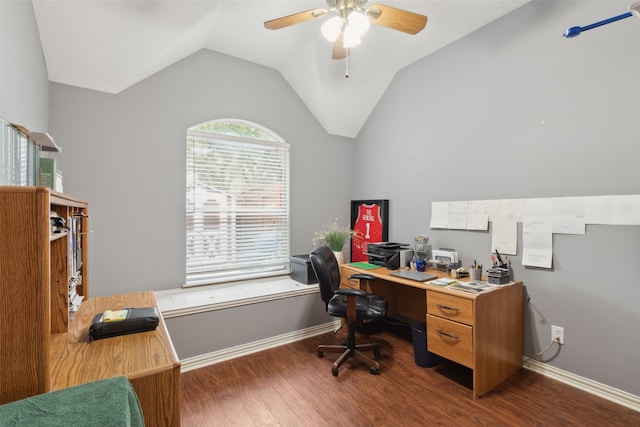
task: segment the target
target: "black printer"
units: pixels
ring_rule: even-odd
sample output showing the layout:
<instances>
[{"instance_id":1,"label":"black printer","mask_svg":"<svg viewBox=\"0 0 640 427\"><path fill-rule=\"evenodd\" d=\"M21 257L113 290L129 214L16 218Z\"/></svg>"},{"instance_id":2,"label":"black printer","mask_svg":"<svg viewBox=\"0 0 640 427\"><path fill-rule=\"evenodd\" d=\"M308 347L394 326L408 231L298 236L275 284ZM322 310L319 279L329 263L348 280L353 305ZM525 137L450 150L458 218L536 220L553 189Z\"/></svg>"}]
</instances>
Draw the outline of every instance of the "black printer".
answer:
<instances>
[{"instance_id":1,"label":"black printer","mask_svg":"<svg viewBox=\"0 0 640 427\"><path fill-rule=\"evenodd\" d=\"M396 270L402 266L405 267L410 262L413 255L413 250L408 248L411 245L391 242L383 242L381 243L369 243L367 246L367 252L364 253L368 256L368 262L371 264L379 265L387 268L391 270Z\"/></svg>"}]
</instances>

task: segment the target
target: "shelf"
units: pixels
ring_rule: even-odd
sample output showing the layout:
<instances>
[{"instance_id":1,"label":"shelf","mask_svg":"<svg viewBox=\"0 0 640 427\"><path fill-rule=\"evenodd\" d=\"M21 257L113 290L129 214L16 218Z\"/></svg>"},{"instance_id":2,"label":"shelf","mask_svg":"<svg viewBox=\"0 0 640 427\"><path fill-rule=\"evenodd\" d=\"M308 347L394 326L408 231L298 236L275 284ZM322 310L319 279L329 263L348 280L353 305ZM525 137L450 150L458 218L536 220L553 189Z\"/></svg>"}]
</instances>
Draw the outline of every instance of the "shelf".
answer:
<instances>
[{"instance_id":1,"label":"shelf","mask_svg":"<svg viewBox=\"0 0 640 427\"><path fill-rule=\"evenodd\" d=\"M31 140L36 144L41 146L43 151L58 152L62 151L61 147L58 146L50 135L46 133L40 132L29 132L28 135Z\"/></svg>"},{"instance_id":2,"label":"shelf","mask_svg":"<svg viewBox=\"0 0 640 427\"><path fill-rule=\"evenodd\" d=\"M0 301L0 325L11 325L2 330L0 337L0 360L7 362L0 364L0 377L2 381L0 392L0 404L51 391L51 339L69 330L69 279L72 274L78 274L82 276L75 289L84 299L88 298L88 236L81 234L88 230L88 203L80 199L39 186L0 186L0 223L7 226L0 243L0 256L4 266L11 266L0 270L0 293L3 297ZM71 230L64 229L52 234L51 211L66 220L73 218L70 222L75 228Z\"/></svg>"},{"instance_id":3,"label":"shelf","mask_svg":"<svg viewBox=\"0 0 640 427\"><path fill-rule=\"evenodd\" d=\"M68 232L64 231L66 232L56 233L50 233L50 241L54 241L59 239L62 238L67 237L68 233Z\"/></svg>"}]
</instances>

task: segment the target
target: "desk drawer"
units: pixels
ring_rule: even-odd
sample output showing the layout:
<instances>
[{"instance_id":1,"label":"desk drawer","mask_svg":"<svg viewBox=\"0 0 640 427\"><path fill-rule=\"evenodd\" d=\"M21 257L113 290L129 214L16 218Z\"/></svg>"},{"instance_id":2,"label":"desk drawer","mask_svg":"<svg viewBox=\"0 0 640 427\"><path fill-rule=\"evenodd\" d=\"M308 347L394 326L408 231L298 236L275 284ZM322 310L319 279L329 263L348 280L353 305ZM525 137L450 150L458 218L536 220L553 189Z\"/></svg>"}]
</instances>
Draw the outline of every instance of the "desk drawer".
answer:
<instances>
[{"instance_id":1,"label":"desk drawer","mask_svg":"<svg viewBox=\"0 0 640 427\"><path fill-rule=\"evenodd\" d=\"M350 270L346 269L341 269L341 278L340 283L342 288L343 287L355 289L360 289L360 280L358 279L349 279L349 275L350 276L355 273L354 272Z\"/></svg>"},{"instance_id":2,"label":"desk drawer","mask_svg":"<svg viewBox=\"0 0 640 427\"><path fill-rule=\"evenodd\" d=\"M427 313L436 316L445 318L469 325L474 326L473 300L468 298L445 294L433 291L427 291Z\"/></svg>"},{"instance_id":3,"label":"desk drawer","mask_svg":"<svg viewBox=\"0 0 640 427\"><path fill-rule=\"evenodd\" d=\"M429 351L460 364L473 369L473 328L469 326L428 314L427 317L427 346Z\"/></svg>"}]
</instances>

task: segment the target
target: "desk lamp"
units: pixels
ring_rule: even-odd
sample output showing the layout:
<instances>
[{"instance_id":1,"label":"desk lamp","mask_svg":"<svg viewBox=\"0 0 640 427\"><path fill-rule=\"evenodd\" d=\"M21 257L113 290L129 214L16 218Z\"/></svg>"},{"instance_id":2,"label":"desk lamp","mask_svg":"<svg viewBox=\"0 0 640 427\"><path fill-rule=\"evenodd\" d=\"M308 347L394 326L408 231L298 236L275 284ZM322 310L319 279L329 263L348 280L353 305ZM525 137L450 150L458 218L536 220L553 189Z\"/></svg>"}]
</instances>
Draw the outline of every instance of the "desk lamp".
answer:
<instances>
[{"instance_id":1,"label":"desk lamp","mask_svg":"<svg viewBox=\"0 0 640 427\"><path fill-rule=\"evenodd\" d=\"M581 32L614 22L623 19L630 17L634 14L640 18L640 2L632 4L628 6L630 11L617 16L594 23L583 27L577 26L571 27L567 29L562 37L569 38L577 37Z\"/></svg>"}]
</instances>

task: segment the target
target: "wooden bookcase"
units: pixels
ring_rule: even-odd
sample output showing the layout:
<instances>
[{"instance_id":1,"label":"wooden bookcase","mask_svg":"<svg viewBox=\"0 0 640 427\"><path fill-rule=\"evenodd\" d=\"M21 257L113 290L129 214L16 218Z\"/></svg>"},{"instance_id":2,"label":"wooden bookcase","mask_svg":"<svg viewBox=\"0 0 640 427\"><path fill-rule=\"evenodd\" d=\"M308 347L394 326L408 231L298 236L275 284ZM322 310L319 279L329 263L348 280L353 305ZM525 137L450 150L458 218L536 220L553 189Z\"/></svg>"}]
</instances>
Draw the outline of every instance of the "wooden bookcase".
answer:
<instances>
[{"instance_id":1,"label":"wooden bookcase","mask_svg":"<svg viewBox=\"0 0 640 427\"><path fill-rule=\"evenodd\" d=\"M85 201L41 187L15 186L0 186L0 379L0 404L51 391L51 346L52 334L67 332L69 325L69 278L77 275L76 291L85 301L88 297L88 205ZM53 234L51 230L50 219L51 211L64 219L67 227L72 226L73 230Z\"/></svg>"},{"instance_id":2,"label":"wooden bookcase","mask_svg":"<svg viewBox=\"0 0 640 427\"><path fill-rule=\"evenodd\" d=\"M147 425L174 427L180 425L180 363L163 319L155 331L120 336L89 343L88 334L93 317L109 309L121 309L129 307L158 307L153 291L148 291L88 299L88 203L43 187L0 186L0 404L93 381L122 375L127 377L136 390ZM77 312L70 312L70 280L76 278L75 291L83 301ZM57 233L52 232L50 217L52 213L65 219L67 230Z\"/></svg>"}]
</instances>

